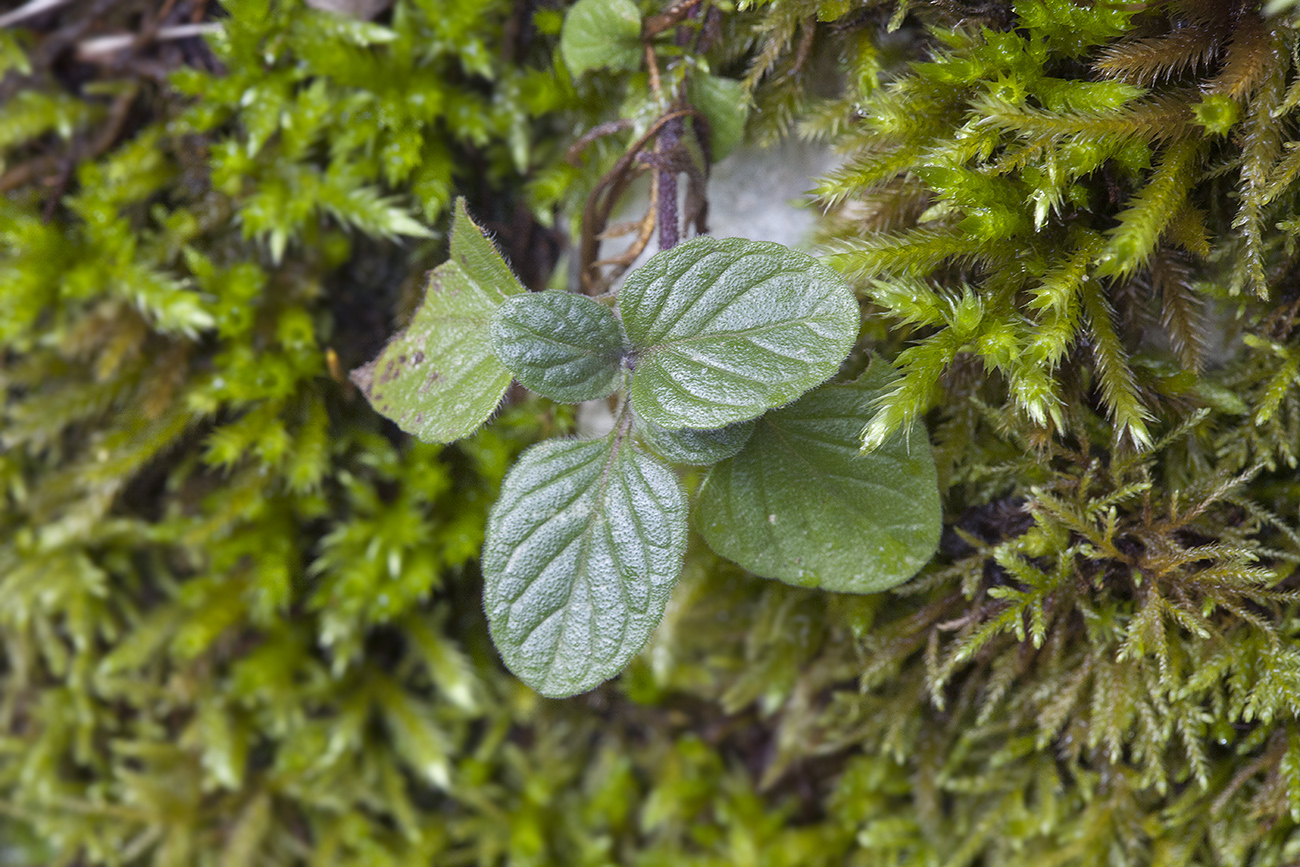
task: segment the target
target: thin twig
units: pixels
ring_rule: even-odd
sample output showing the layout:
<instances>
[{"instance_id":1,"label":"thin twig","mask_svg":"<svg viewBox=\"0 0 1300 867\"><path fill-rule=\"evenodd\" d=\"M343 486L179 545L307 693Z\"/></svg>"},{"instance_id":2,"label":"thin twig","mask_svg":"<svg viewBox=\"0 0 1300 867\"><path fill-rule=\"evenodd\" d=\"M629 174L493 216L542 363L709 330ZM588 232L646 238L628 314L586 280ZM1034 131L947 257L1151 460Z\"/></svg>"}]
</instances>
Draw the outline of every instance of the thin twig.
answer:
<instances>
[{"instance_id":1,"label":"thin twig","mask_svg":"<svg viewBox=\"0 0 1300 867\"><path fill-rule=\"evenodd\" d=\"M631 128L633 124L631 120L624 118L600 124L587 131L566 150L565 160L572 165L577 165L581 152L590 144L600 138Z\"/></svg>"},{"instance_id":2,"label":"thin twig","mask_svg":"<svg viewBox=\"0 0 1300 867\"><path fill-rule=\"evenodd\" d=\"M31 0L28 3L10 12L0 16L0 28L13 26L27 19L58 8L72 1L70 0Z\"/></svg>"},{"instance_id":3,"label":"thin twig","mask_svg":"<svg viewBox=\"0 0 1300 867\"><path fill-rule=\"evenodd\" d=\"M93 141L69 155L66 160L54 155L44 155L15 166L0 176L0 193L4 193L24 185L47 173L59 171L62 166L70 164L74 166L87 159L97 158L111 148L120 135L129 114L130 107L138 92L138 88L133 86L115 99L109 111L108 121ZM49 183L56 187L62 186L66 181L62 173ZM51 198L57 201L57 191Z\"/></svg>"},{"instance_id":4,"label":"thin twig","mask_svg":"<svg viewBox=\"0 0 1300 867\"><path fill-rule=\"evenodd\" d=\"M668 113L658 118L601 179L589 195L584 208L579 258L581 278L584 289L589 294L597 294L598 275L593 277L591 270L597 258L599 243L597 236L604 230L618 192L627 187L629 170L634 166L637 155L657 136L664 125L676 118L700 114L696 109L686 108Z\"/></svg>"},{"instance_id":5,"label":"thin twig","mask_svg":"<svg viewBox=\"0 0 1300 867\"><path fill-rule=\"evenodd\" d=\"M45 155L22 163L0 175L0 194L24 185L39 176L58 169L58 158L50 155Z\"/></svg>"},{"instance_id":6,"label":"thin twig","mask_svg":"<svg viewBox=\"0 0 1300 867\"><path fill-rule=\"evenodd\" d=\"M675 26L685 19L702 0L686 0L661 13L651 16L644 21L642 31L642 39L649 39Z\"/></svg>"},{"instance_id":7,"label":"thin twig","mask_svg":"<svg viewBox=\"0 0 1300 867\"><path fill-rule=\"evenodd\" d=\"M176 4L177 0L165 0L157 13L151 16L141 29L134 40L133 47L137 49L155 40Z\"/></svg>"},{"instance_id":8,"label":"thin twig","mask_svg":"<svg viewBox=\"0 0 1300 867\"><path fill-rule=\"evenodd\" d=\"M134 34L114 34L114 35L98 37L81 42L77 47L78 57L84 59L93 58L98 55L110 54L131 47L137 43L138 36ZM182 24L159 28L154 37L154 41L165 41L200 36L204 34L220 32L224 27L219 23L209 22L194 24Z\"/></svg>"},{"instance_id":9,"label":"thin twig","mask_svg":"<svg viewBox=\"0 0 1300 867\"><path fill-rule=\"evenodd\" d=\"M71 181L73 173L77 165L84 161L95 159L108 151L116 142L125 126L132 105L138 93L139 85L131 85L128 89L115 98L110 110L107 122L90 144L88 149L76 148L62 162L59 175L47 200L43 212L43 221L48 224L53 218L55 209Z\"/></svg>"},{"instance_id":10,"label":"thin twig","mask_svg":"<svg viewBox=\"0 0 1300 867\"><path fill-rule=\"evenodd\" d=\"M816 24L814 19L809 19L804 26L793 63L787 75L797 75L802 71L810 55L816 32Z\"/></svg>"},{"instance_id":11,"label":"thin twig","mask_svg":"<svg viewBox=\"0 0 1300 867\"><path fill-rule=\"evenodd\" d=\"M646 58L646 62L650 78L651 90L657 101L662 102L662 85L656 57L653 48L648 42L643 45Z\"/></svg>"},{"instance_id":12,"label":"thin twig","mask_svg":"<svg viewBox=\"0 0 1300 867\"><path fill-rule=\"evenodd\" d=\"M616 270L607 279L615 278L629 267L638 258L648 245L657 221L657 209L659 182L658 173L652 173L651 178L651 187L649 204L643 217L638 223L625 224L637 232L637 237L629 247L619 256L594 262L592 268L611 265L616 266ZM607 231L598 236L602 239L612 235Z\"/></svg>"}]
</instances>

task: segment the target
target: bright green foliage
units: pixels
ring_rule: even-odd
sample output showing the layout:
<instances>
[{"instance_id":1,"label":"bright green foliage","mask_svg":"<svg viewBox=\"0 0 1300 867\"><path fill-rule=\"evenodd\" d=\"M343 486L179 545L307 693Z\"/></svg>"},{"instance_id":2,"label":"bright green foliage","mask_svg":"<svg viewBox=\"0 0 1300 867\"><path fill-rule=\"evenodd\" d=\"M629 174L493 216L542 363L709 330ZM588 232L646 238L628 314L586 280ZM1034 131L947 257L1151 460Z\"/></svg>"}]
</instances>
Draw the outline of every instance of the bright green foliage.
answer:
<instances>
[{"instance_id":1,"label":"bright green foliage","mask_svg":"<svg viewBox=\"0 0 1300 867\"><path fill-rule=\"evenodd\" d=\"M407 4L386 24L360 24L290 3L230 3L214 48L225 73L174 72L193 101L125 61L112 78L75 96L52 74L37 37L0 31L9 76L0 95L0 304L0 573L3 697L0 701L0 846L15 863L216 864L291 863L408 864L476 850L470 813L454 834L425 822L421 813L473 778L472 727L528 718L529 708L511 703L511 683L481 662L482 620L474 594L460 598L473 575L487 513L507 463L531 440L566 421L536 406L509 410L495 429L452 453L385 435L364 401L332 371L377 348L398 311L397 284L422 261L382 238L430 233L414 215L439 216L457 176L470 176L481 194L518 181L515 143L532 140L531 121L572 96L546 65L555 40L509 64L499 51L511 3ZM117 3L97 25L136 33L146 12ZM451 247L468 274L473 268L457 237ZM71 4L53 20L75 20L85 4ZM483 173L465 168L471 149Z\"/></svg>"},{"instance_id":2,"label":"bright green foliage","mask_svg":"<svg viewBox=\"0 0 1300 867\"><path fill-rule=\"evenodd\" d=\"M923 429L915 429L867 455L860 455L857 434L872 406L891 378L883 365L876 365L855 382L821 387L788 406L763 416L744 449L710 471L699 494L700 531L712 549L759 575L802 586L852 593L866 593L891 588L913 576L931 557L938 542L941 512L933 463Z\"/></svg>"},{"instance_id":3,"label":"bright green foliage","mask_svg":"<svg viewBox=\"0 0 1300 867\"><path fill-rule=\"evenodd\" d=\"M833 137L847 161L819 184L831 213L822 230L827 249L876 306L864 331L903 371L864 433L871 448L923 415L933 433L946 514L954 525L934 563L892 595L829 617L854 634L856 696L837 692L825 714L797 705L833 682L835 632L808 654L828 673L794 680L783 708L791 727L778 737L793 762L811 739L831 751L848 740L864 749L840 778L838 797L874 864L1289 864L1300 852L1290 793L1300 784L1288 758L1300 700L1291 671L1296 652L1297 493L1291 481L1297 408L1291 240L1295 29L1285 20L1264 21L1248 3L1083 4L1025 1L986 8L986 20L957 26L940 4L912 4L932 29L925 62L891 61L886 40L859 72L888 68L809 116L806 129ZM783 671L775 661L734 698L777 702L760 687ZM746 650L760 660L760 638L750 634Z\"/></svg>"},{"instance_id":4,"label":"bright green foliage","mask_svg":"<svg viewBox=\"0 0 1300 867\"><path fill-rule=\"evenodd\" d=\"M947 32L933 61L913 64L892 81L861 95L861 123L843 141L851 156L820 188L832 202L859 195L887 210L906 200L918 206L882 235L834 240L836 265L862 280L872 299L894 315L933 331L899 357L903 376L864 436L869 448L933 406L935 378L968 350L1002 379L1025 421L1057 431L1071 430L1057 376L1065 350L1086 339L1094 355L1098 383L1118 434L1139 448L1151 446L1152 394L1140 383L1122 334L1116 330L1114 296L1133 295L1135 286L1162 284L1160 260L1176 249L1205 256L1207 221L1223 208L1191 194L1224 174L1223 165L1238 166L1244 186L1235 219L1234 275L1226 288L1266 294L1269 251L1263 238L1271 179L1284 167L1278 132L1293 33L1247 14L1234 26L1227 7L1169 3L1166 35L1149 36L1141 7L1101 3L1095 11L1055 0L1016 3L1017 30L972 29ZM1067 71L1085 55L1101 80L1081 80ZM1177 314L1167 322L1171 338L1181 341L1187 320ZM1222 68L1208 73L1198 60L1226 52ZM904 294L888 289L899 278L920 279ZM964 318L955 301L963 294L970 314Z\"/></svg>"},{"instance_id":5,"label":"bright green foliage","mask_svg":"<svg viewBox=\"0 0 1300 867\"><path fill-rule=\"evenodd\" d=\"M453 256L431 273L424 300L405 329L393 337L379 356L350 375L369 401L407 432L426 442L449 443L471 434L494 413L511 381L511 375L493 353L489 333L495 310L512 294L523 291L512 274L503 279L491 262L501 262L500 256L465 211L463 200L458 202L452 237ZM472 252L457 257L458 249Z\"/></svg>"},{"instance_id":6,"label":"bright green foliage","mask_svg":"<svg viewBox=\"0 0 1300 867\"><path fill-rule=\"evenodd\" d=\"M267 239L277 260L289 239L308 229L310 217L324 212L343 223L376 234L417 234L425 231L397 201L383 195L375 184L403 185L426 220L433 220L451 199L453 142L483 148L486 171L525 170L530 163L528 122L561 106L564 90L547 84L549 73L500 61L500 52L484 41L484 27L499 26L509 13L509 5L490 0L451 5L431 2L402 4L391 28L261 0L237 0L226 7L239 26L227 29L217 49L232 71L220 77L186 71L175 79L183 91L205 98L191 111L190 120L200 132L226 120L232 105L241 104L244 133L213 148L213 187L233 196L246 189L249 195L238 210L246 235ZM490 81L504 99L492 99L473 79Z\"/></svg>"},{"instance_id":7,"label":"bright green foliage","mask_svg":"<svg viewBox=\"0 0 1300 867\"><path fill-rule=\"evenodd\" d=\"M619 294L619 309L634 352L634 372L628 393L639 416L664 428L718 428L758 416L766 410L786 403L833 375L853 345L858 329L857 304L841 280L810 257L774 243L702 237L658 254L630 276Z\"/></svg>"},{"instance_id":8,"label":"bright green foliage","mask_svg":"<svg viewBox=\"0 0 1300 867\"><path fill-rule=\"evenodd\" d=\"M566 16L561 34L560 50L566 65L573 76L577 77L589 71L605 68L620 70L634 70L640 66L643 54L640 40L641 32L641 14L633 0L579 0Z\"/></svg>"},{"instance_id":9,"label":"bright green foliage","mask_svg":"<svg viewBox=\"0 0 1300 867\"><path fill-rule=\"evenodd\" d=\"M544 695L570 695L590 690L621 671L658 624L678 575L686 541L688 502L672 469L640 450L617 431L598 441L553 441L539 444L524 453L506 480L492 514L483 555L486 611L493 638L509 669Z\"/></svg>"}]
</instances>

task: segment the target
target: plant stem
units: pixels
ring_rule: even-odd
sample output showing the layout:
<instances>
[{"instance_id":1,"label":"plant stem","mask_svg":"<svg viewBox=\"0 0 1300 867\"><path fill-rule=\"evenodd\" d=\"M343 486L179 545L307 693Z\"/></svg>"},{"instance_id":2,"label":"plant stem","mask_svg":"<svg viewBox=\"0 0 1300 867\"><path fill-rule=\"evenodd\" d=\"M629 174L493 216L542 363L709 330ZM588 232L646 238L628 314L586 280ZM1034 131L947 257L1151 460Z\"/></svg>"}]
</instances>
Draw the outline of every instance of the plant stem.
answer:
<instances>
[{"instance_id":1,"label":"plant stem","mask_svg":"<svg viewBox=\"0 0 1300 867\"><path fill-rule=\"evenodd\" d=\"M659 230L659 246L662 251L675 247L679 240L677 181L676 173L668 170L658 170L658 208L657 219ZM660 133L656 145L656 150L661 153L671 152L679 143L685 127L682 118L675 118L665 123Z\"/></svg>"}]
</instances>

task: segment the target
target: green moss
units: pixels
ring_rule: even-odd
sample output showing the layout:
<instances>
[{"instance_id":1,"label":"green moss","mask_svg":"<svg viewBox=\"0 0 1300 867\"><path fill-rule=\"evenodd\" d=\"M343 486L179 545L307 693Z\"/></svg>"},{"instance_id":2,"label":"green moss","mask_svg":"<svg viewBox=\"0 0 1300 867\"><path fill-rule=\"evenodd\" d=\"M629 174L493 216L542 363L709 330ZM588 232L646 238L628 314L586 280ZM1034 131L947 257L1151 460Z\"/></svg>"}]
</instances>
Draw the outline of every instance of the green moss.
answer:
<instances>
[{"instance_id":1,"label":"green moss","mask_svg":"<svg viewBox=\"0 0 1300 867\"><path fill-rule=\"evenodd\" d=\"M533 286L552 279L550 226L576 238L585 199L661 106L642 71L592 73L575 82L557 61L563 9L405 0L367 24L285 2L230 1L209 63L175 66L161 82L146 63L96 67L94 86L80 87L40 31L0 30L0 385L0 845L16 864L637 864L641 865L1290 864L1300 858L1300 615L1297 605L1300 336L1297 331L1297 35L1289 11L1265 19L1251 3L910 2L781 0L723 14L699 67L752 86L751 142L796 128L842 149L844 165L814 182L827 210L818 243L868 300L863 343L905 372L865 429L870 443L919 418L931 431L948 522L939 555L913 582L856 599L762 582L694 546L660 632L620 681L569 702L543 701L506 676L485 637L476 561L485 513L513 456L538 437L573 430L573 416L542 401L516 404L471 441L441 450L409 441L379 420L339 374L371 356L409 308L422 273L441 259L452 193L467 195ZM569 164L563 154L585 131L621 115L629 120ZM127 3L104 26L138 25ZM76 20L71 8L39 24L54 29Z\"/></svg>"}]
</instances>

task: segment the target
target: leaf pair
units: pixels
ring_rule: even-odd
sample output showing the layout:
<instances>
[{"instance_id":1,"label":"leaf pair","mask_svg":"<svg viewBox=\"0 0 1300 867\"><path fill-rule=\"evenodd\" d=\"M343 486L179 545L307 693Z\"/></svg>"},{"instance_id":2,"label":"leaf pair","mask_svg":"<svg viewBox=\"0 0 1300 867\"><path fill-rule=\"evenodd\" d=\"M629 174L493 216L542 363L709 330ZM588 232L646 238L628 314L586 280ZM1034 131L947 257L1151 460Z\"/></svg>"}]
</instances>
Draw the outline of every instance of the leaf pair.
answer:
<instances>
[{"instance_id":1,"label":"leaf pair","mask_svg":"<svg viewBox=\"0 0 1300 867\"><path fill-rule=\"evenodd\" d=\"M605 397L616 390L624 365L631 375L629 395L638 416L664 429L715 429L757 417L768 409L786 403L831 376L851 350L858 327L858 304L840 279L806 255L774 243L701 237L656 256L628 277L618 296L621 324L612 311L591 299L555 290L510 298L500 306L492 325L493 350L523 385L545 396L571 402Z\"/></svg>"},{"instance_id":2,"label":"leaf pair","mask_svg":"<svg viewBox=\"0 0 1300 867\"><path fill-rule=\"evenodd\" d=\"M629 394L639 417L666 430L722 428L783 404L833 375L853 345L858 323L857 303L839 278L807 256L773 243L701 237L657 256L628 278L618 298L623 322L597 301L565 292L525 293L483 231L469 218L462 201L457 202L450 259L431 274L427 295L410 325L393 338L377 358L353 373L353 379L377 410L421 440L446 443L468 435L490 417L513 377L537 393L568 403L604 397L616 390L625 366L632 375Z\"/></svg>"}]
</instances>

